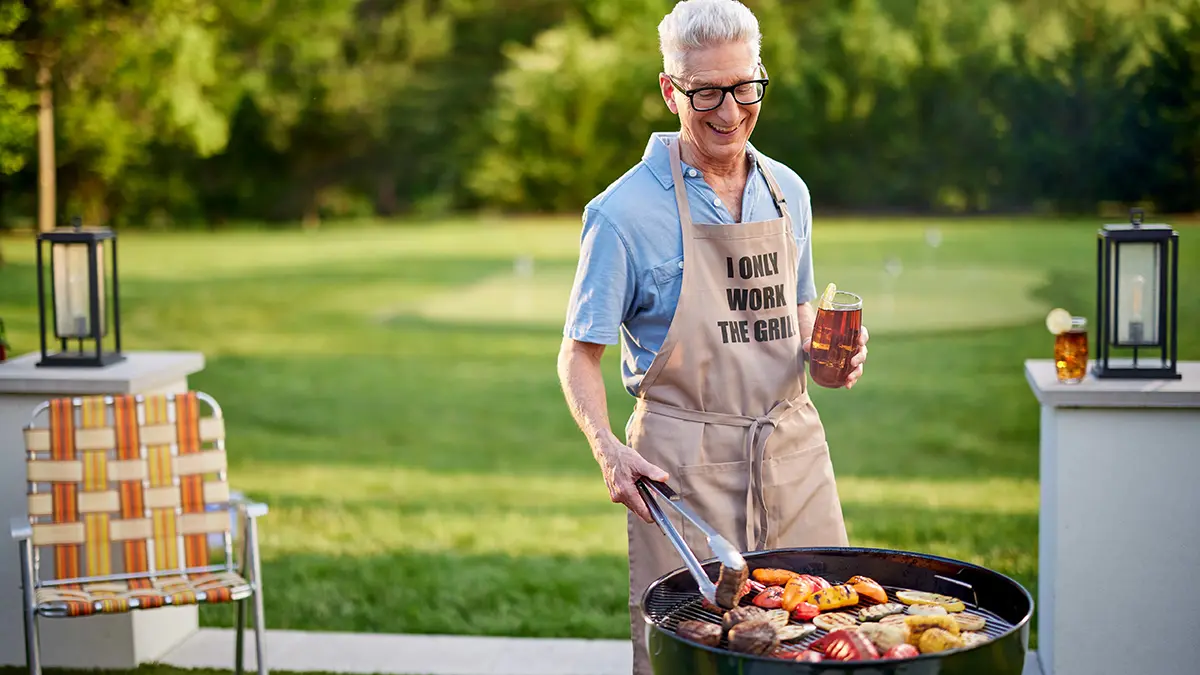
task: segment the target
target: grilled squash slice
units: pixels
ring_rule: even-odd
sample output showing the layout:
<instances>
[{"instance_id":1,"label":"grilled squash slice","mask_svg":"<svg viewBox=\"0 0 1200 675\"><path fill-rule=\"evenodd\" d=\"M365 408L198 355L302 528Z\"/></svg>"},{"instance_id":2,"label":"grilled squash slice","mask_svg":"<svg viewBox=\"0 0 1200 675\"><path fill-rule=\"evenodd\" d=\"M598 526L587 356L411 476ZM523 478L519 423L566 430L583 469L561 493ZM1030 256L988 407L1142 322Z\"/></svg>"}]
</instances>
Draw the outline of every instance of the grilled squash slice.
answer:
<instances>
[{"instance_id":1,"label":"grilled squash slice","mask_svg":"<svg viewBox=\"0 0 1200 675\"><path fill-rule=\"evenodd\" d=\"M923 654L934 653L963 647L965 642L957 635L943 629L934 627L922 632L917 645L919 651Z\"/></svg>"}]
</instances>

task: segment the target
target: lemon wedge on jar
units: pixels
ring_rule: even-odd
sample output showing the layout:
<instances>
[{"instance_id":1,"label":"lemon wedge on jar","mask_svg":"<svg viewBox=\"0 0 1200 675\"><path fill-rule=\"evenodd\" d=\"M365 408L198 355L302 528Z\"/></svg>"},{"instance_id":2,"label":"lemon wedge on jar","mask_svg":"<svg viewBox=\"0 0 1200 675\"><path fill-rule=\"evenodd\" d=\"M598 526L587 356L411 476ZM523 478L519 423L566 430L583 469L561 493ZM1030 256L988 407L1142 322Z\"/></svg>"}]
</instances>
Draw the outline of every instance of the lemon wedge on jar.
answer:
<instances>
[{"instance_id":1,"label":"lemon wedge on jar","mask_svg":"<svg viewBox=\"0 0 1200 675\"><path fill-rule=\"evenodd\" d=\"M835 284L831 282L827 286L821 296L818 305L818 309L833 310L833 299L837 289Z\"/></svg>"},{"instance_id":2,"label":"lemon wedge on jar","mask_svg":"<svg viewBox=\"0 0 1200 675\"><path fill-rule=\"evenodd\" d=\"M1046 322L1046 326L1050 333L1056 335L1070 331L1072 324L1072 319L1071 315L1067 310L1060 308L1055 308L1047 315Z\"/></svg>"}]
</instances>

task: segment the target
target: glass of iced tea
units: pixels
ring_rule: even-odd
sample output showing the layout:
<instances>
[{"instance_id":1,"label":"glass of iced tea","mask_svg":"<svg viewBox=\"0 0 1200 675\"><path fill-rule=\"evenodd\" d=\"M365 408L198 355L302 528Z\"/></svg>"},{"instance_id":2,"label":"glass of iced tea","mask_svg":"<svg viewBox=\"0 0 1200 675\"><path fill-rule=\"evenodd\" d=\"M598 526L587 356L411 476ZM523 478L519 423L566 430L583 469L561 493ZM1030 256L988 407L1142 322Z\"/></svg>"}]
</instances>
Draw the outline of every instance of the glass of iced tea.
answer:
<instances>
[{"instance_id":1,"label":"glass of iced tea","mask_svg":"<svg viewBox=\"0 0 1200 675\"><path fill-rule=\"evenodd\" d=\"M1081 382L1085 378L1088 360L1088 344L1087 321L1082 317L1071 317L1070 326L1067 330L1057 333L1055 337L1054 357L1058 382L1072 384Z\"/></svg>"},{"instance_id":2,"label":"glass of iced tea","mask_svg":"<svg viewBox=\"0 0 1200 675\"><path fill-rule=\"evenodd\" d=\"M814 382L827 388L836 388L841 386L851 371L851 358L857 350L862 321L862 298L856 294L835 289L831 283L818 304L810 347L810 373Z\"/></svg>"}]
</instances>

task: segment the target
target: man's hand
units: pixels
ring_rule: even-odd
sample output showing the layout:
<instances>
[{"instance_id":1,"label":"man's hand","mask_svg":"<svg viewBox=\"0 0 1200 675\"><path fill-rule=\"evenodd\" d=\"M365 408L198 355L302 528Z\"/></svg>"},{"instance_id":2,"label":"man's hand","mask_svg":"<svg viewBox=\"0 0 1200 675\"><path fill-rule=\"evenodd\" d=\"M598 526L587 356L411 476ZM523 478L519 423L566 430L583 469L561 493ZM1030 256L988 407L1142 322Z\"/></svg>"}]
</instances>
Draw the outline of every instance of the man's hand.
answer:
<instances>
[{"instance_id":1,"label":"man's hand","mask_svg":"<svg viewBox=\"0 0 1200 675\"><path fill-rule=\"evenodd\" d=\"M635 450L615 441L596 453L596 459L600 466L613 503L621 503L647 523L652 523L653 519L635 484L636 480L643 476L659 482L666 482L669 478L667 472L646 460Z\"/></svg>"},{"instance_id":2,"label":"man's hand","mask_svg":"<svg viewBox=\"0 0 1200 675\"><path fill-rule=\"evenodd\" d=\"M867 343L869 338L869 334L866 327L862 326L860 332L858 345L859 347L851 358L850 363L852 370L848 375L844 385L848 389L852 388L864 371L864 366L867 355Z\"/></svg>"}]
</instances>

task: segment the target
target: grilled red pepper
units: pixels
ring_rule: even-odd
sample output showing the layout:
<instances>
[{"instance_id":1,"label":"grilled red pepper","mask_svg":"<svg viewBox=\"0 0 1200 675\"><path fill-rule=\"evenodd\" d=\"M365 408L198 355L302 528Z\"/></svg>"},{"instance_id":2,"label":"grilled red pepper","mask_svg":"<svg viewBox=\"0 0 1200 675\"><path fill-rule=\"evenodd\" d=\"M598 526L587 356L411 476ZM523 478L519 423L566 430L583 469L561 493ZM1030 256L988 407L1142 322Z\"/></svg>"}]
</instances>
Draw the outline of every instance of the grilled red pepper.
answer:
<instances>
[{"instance_id":1,"label":"grilled red pepper","mask_svg":"<svg viewBox=\"0 0 1200 675\"><path fill-rule=\"evenodd\" d=\"M820 608L813 604L808 602L802 602L795 607L791 613L791 617L798 622L808 622L820 614Z\"/></svg>"},{"instance_id":2,"label":"grilled red pepper","mask_svg":"<svg viewBox=\"0 0 1200 675\"><path fill-rule=\"evenodd\" d=\"M828 581L821 577L813 575L806 574L801 576L809 581L813 586L813 592L829 588L831 585Z\"/></svg>"},{"instance_id":3,"label":"grilled red pepper","mask_svg":"<svg viewBox=\"0 0 1200 675\"><path fill-rule=\"evenodd\" d=\"M806 649L795 656L794 661L805 662L818 662L822 661L824 657L820 653L810 649Z\"/></svg>"},{"instance_id":4,"label":"grilled red pepper","mask_svg":"<svg viewBox=\"0 0 1200 675\"><path fill-rule=\"evenodd\" d=\"M774 609L782 607L782 601L784 588L780 586L770 586L760 592L753 598L752 603L757 606L767 609Z\"/></svg>"},{"instance_id":5,"label":"grilled red pepper","mask_svg":"<svg viewBox=\"0 0 1200 675\"><path fill-rule=\"evenodd\" d=\"M887 650L882 657L885 659L901 659L918 657L920 653L918 649L912 645L905 643L896 645Z\"/></svg>"},{"instance_id":6,"label":"grilled red pepper","mask_svg":"<svg viewBox=\"0 0 1200 675\"><path fill-rule=\"evenodd\" d=\"M833 660L845 661L872 660L878 659L879 655L875 647L865 636L854 630L842 629L829 634L823 645L823 651L826 658Z\"/></svg>"}]
</instances>

